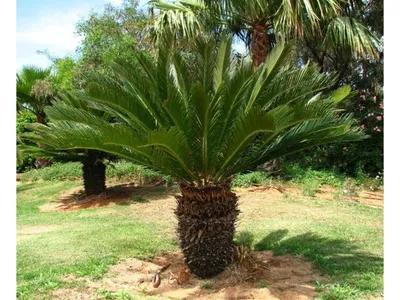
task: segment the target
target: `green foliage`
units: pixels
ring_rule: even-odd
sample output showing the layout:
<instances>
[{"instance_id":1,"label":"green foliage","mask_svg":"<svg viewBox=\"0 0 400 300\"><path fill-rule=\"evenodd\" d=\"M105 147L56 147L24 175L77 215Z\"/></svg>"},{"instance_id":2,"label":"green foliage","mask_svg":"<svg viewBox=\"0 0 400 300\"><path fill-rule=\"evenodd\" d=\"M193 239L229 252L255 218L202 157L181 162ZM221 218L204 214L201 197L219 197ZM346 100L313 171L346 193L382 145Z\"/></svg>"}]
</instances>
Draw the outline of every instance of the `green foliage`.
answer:
<instances>
[{"instance_id":1,"label":"green foliage","mask_svg":"<svg viewBox=\"0 0 400 300\"><path fill-rule=\"evenodd\" d=\"M303 184L307 185L311 188L317 188L324 185L329 185L335 187L341 187L347 178L342 174L336 171L324 170L318 170L310 168L311 167L306 168L299 164L293 163L287 163L283 162L283 178L287 180L291 180L295 184Z\"/></svg>"},{"instance_id":2,"label":"green foliage","mask_svg":"<svg viewBox=\"0 0 400 300\"><path fill-rule=\"evenodd\" d=\"M78 109L73 110L59 103L45 111L53 122L47 126L36 126L38 143L51 141L57 149L97 149L131 160L139 164L172 176L181 182L204 184L229 181L235 174L252 169L266 161L318 145L332 143L357 141L365 138L358 127L353 127L352 115L338 114L335 107L347 96L324 91L332 85L335 79L322 74L312 65L300 69L290 65L292 45L276 47L263 66L254 71L251 62L244 60L238 64L232 53L232 40L224 36L218 44L212 40L198 39L196 60L199 67L196 74L188 73L190 63L178 52L172 52L168 46L172 42L167 39L159 51L156 63L144 55L138 55L140 69L123 62L113 64L114 72L124 84L104 76L98 76L89 86L85 94L76 94L112 116L119 122L112 124Z\"/></svg>"},{"instance_id":3,"label":"green foliage","mask_svg":"<svg viewBox=\"0 0 400 300\"><path fill-rule=\"evenodd\" d=\"M16 122L17 120L16 127L17 134L25 132L29 131L28 130L26 127L27 124L31 124L36 122L36 118L34 114L31 112L27 111L23 111L19 113L18 112Z\"/></svg>"},{"instance_id":4,"label":"green foliage","mask_svg":"<svg viewBox=\"0 0 400 300\"><path fill-rule=\"evenodd\" d=\"M254 235L246 231L244 231L236 233L235 240L235 244L239 246L242 245L248 248L252 248L253 247L254 239Z\"/></svg>"},{"instance_id":5,"label":"green foliage","mask_svg":"<svg viewBox=\"0 0 400 300\"><path fill-rule=\"evenodd\" d=\"M303 183L302 186L302 194L306 196L313 197L314 197L317 192L318 192L318 188L320 185L320 184L317 180L313 179L312 180L308 180Z\"/></svg>"},{"instance_id":6,"label":"green foliage","mask_svg":"<svg viewBox=\"0 0 400 300\"><path fill-rule=\"evenodd\" d=\"M142 167L130 162L123 161L119 161L112 164L106 169L106 175L109 180L115 180L123 182L131 181L136 182L139 184L149 184L163 182L169 185L173 184L172 178L155 171ZM65 163L55 162L52 166L40 169L31 170L21 175L20 180L23 181L36 181L41 180L48 181L71 180L79 180L83 177L82 170L82 164L78 162L71 162Z\"/></svg>"},{"instance_id":7,"label":"green foliage","mask_svg":"<svg viewBox=\"0 0 400 300\"><path fill-rule=\"evenodd\" d=\"M54 97L54 92L49 83L51 69L42 69L32 66L24 66L21 71L17 75L16 85L17 107L17 111L30 111L36 116L37 122L44 123L45 118L44 107L51 104L51 101Z\"/></svg>"},{"instance_id":8,"label":"green foliage","mask_svg":"<svg viewBox=\"0 0 400 300\"><path fill-rule=\"evenodd\" d=\"M133 0L131 1L126 1L120 6L114 6L110 4L105 5L103 10L99 12L92 12L86 18L81 20L76 26L77 33L82 39L81 43L77 50L80 55L74 71L75 75L75 81L79 87L84 87L88 83L87 78L97 73L112 75L109 66L111 62L117 59L122 59L132 64L137 64L136 53L150 48L143 35L146 23L146 15L138 7L138 1Z\"/></svg>"},{"instance_id":9,"label":"green foliage","mask_svg":"<svg viewBox=\"0 0 400 300\"><path fill-rule=\"evenodd\" d=\"M334 56L339 64L341 59L346 61L352 57L365 57L376 56L377 52L378 39L365 23L365 16L360 16L360 11L368 10L370 3L340 1L336 0L292 1L269 0L249 1L240 0L228 1L209 1L197 0L188 2L177 0L172 2L161 0L154 0L153 7L161 11L155 18L153 25L154 34L159 40L164 35L172 33L181 39L191 42L195 39L196 33L200 31L206 34L212 34L218 36L225 30L232 32L245 42L249 49L253 49L252 42L254 32L261 32L267 35L264 54L268 55L269 50L276 45L276 40L287 40L294 37L311 53L306 55L300 55L306 64L309 58L316 62L323 68L325 61L330 61Z\"/></svg>"},{"instance_id":10,"label":"green foliage","mask_svg":"<svg viewBox=\"0 0 400 300\"><path fill-rule=\"evenodd\" d=\"M38 169L34 169L26 172L21 175L20 180L23 181L36 181L41 180L48 181L71 180L82 179L82 167L81 163L77 162L65 163L59 163L55 162L52 166L44 168Z\"/></svg>"},{"instance_id":11,"label":"green foliage","mask_svg":"<svg viewBox=\"0 0 400 300\"><path fill-rule=\"evenodd\" d=\"M69 56L67 56L62 58L56 59L52 66L54 73L51 79L53 86L58 90L72 90L75 86L75 81L74 77L76 72L77 63L75 59Z\"/></svg>"},{"instance_id":12,"label":"green foliage","mask_svg":"<svg viewBox=\"0 0 400 300\"><path fill-rule=\"evenodd\" d=\"M108 178L113 178L119 181L131 181L138 182L141 184L148 184L160 182L164 182L168 185L173 184L173 180L171 176L161 174L161 173L135 164L124 160L111 164L107 170L106 174Z\"/></svg>"},{"instance_id":13,"label":"green foliage","mask_svg":"<svg viewBox=\"0 0 400 300\"><path fill-rule=\"evenodd\" d=\"M267 183L269 178L269 177L268 173L261 171L254 171L256 172L252 172L243 174L237 174L232 181L232 186L243 187L248 187L256 185L263 185Z\"/></svg>"},{"instance_id":14,"label":"green foliage","mask_svg":"<svg viewBox=\"0 0 400 300\"><path fill-rule=\"evenodd\" d=\"M358 124L363 131L370 137L359 143L323 146L289 159L293 162L297 162L306 165L311 165L315 168L331 169L333 165L341 172L349 176L356 176L360 169L369 178L381 178L383 174L383 156L384 114L383 105L384 101L383 82L383 68L384 64L383 43L383 1L369 1L343 2L346 13L350 18L360 23L356 26L348 26L346 30L354 30L363 25L364 29L360 30L360 36L365 34L365 27L378 36L376 37L377 53L366 57L354 56L349 55L351 52L349 47L337 47L336 43L332 43L332 47L326 51L320 45L324 42L313 35L297 49L305 64L309 59L316 60L324 72L338 72L339 76L337 86L349 84L358 92L357 96L343 102L341 108L354 114ZM348 25L350 19L341 18L336 21L344 21L340 24L332 24L331 29Z\"/></svg>"},{"instance_id":15,"label":"green foliage","mask_svg":"<svg viewBox=\"0 0 400 300\"><path fill-rule=\"evenodd\" d=\"M16 129L17 135L28 131L27 127L26 126L35 122L36 121L36 117L35 116L32 112L28 111L23 111L17 114L17 118ZM21 161L17 161L17 167L16 169L17 173L20 173L28 170L32 168L34 168L35 158L31 156L23 156Z\"/></svg>"}]
</instances>

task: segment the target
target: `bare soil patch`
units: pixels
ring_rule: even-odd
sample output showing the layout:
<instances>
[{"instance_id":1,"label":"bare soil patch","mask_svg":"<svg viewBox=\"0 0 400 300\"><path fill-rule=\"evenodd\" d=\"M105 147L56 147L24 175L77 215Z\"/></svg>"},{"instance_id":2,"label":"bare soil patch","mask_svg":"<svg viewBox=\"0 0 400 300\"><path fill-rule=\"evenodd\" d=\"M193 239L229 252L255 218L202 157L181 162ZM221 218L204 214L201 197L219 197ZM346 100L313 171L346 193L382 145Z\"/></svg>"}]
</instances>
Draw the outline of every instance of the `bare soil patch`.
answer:
<instances>
[{"instance_id":1,"label":"bare soil patch","mask_svg":"<svg viewBox=\"0 0 400 300\"><path fill-rule=\"evenodd\" d=\"M340 195L340 200L343 201L357 202L366 205L378 207L384 207L384 191L380 190L376 191L362 190L358 191L356 195L350 196ZM261 192L273 196L283 196L283 194L287 194L292 195L298 197L303 197L301 188L287 187L284 188L280 187L267 186L263 187L254 187L246 189L241 189L241 191L256 192ZM318 189L315 195L316 199L323 199L335 201L336 199L334 194L338 192L334 188L329 186L325 186Z\"/></svg>"},{"instance_id":2,"label":"bare soil patch","mask_svg":"<svg viewBox=\"0 0 400 300\"><path fill-rule=\"evenodd\" d=\"M263 266L247 269L233 266L213 279L203 280L196 278L184 265L182 252L172 253L166 253L148 261L136 259L129 259L110 267L108 274L99 281L92 281L88 279L79 279L86 282L87 288L61 289L54 292L53 296L59 299L66 297L70 299L90 299L101 289L114 292L123 291L138 295L147 295L156 296L160 299L285 299L289 300L310 299L318 295L314 290L313 281L328 283L328 279L313 268L311 263L301 258L295 258L289 255L274 257L271 251L253 252L253 258ZM170 264L169 268L160 274L161 283L157 289L152 286L153 273ZM66 282L80 280L70 276L63 278Z\"/></svg>"},{"instance_id":3,"label":"bare soil patch","mask_svg":"<svg viewBox=\"0 0 400 300\"><path fill-rule=\"evenodd\" d=\"M101 207L118 204L123 205L129 205L133 203L131 195L137 196L137 202L145 202L150 205L150 200L159 199L166 199L173 198L173 195L179 193L179 190L161 185L147 185L139 186L130 183L115 185L108 188L105 194L87 197L80 186L68 191L55 200L40 207L41 211L49 212L54 211L70 211L89 208ZM297 197L303 197L301 189L290 187L286 188L270 186L265 186L261 187L241 188L235 188L237 194L241 196L250 195L255 192L262 194L269 197L279 198L285 195L291 195ZM384 203L384 195L383 191L370 191L364 190L352 197L341 197L340 200L356 202L366 205L378 207L383 207ZM317 198L336 201L334 194L336 189L329 187L323 187L318 190L315 196Z\"/></svg>"},{"instance_id":4,"label":"bare soil patch","mask_svg":"<svg viewBox=\"0 0 400 300\"><path fill-rule=\"evenodd\" d=\"M148 201L161 192L165 194L168 188L164 186L151 185L145 186L136 186L138 185L127 183L129 184L121 184L109 187L104 194L93 196L86 196L86 195L81 187L77 187L70 190L63 194L56 200L41 206L39 210L47 212L56 211L70 211L89 208L93 208L113 205L117 204L124 205L128 205L132 202L131 195L137 195L142 197L138 201L148 202ZM147 196L145 200L143 196Z\"/></svg>"}]
</instances>

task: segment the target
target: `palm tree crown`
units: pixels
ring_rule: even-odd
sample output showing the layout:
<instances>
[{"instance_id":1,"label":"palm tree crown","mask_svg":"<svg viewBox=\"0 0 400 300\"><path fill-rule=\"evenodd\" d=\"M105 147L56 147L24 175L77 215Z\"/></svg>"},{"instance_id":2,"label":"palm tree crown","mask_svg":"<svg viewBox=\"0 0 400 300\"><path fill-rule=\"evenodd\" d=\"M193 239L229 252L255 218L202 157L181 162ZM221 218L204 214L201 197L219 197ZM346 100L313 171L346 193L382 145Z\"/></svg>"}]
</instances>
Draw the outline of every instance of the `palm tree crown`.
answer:
<instances>
[{"instance_id":1,"label":"palm tree crown","mask_svg":"<svg viewBox=\"0 0 400 300\"><path fill-rule=\"evenodd\" d=\"M257 166L266 161L317 145L360 140L365 137L358 128L352 126L353 120L351 114L340 114L335 106L351 94L350 88L346 86L328 94L323 92L335 82L335 77L320 74L316 67L308 65L300 69L289 65L291 45L277 47L262 66L255 71L250 61L234 59L231 48L232 40L224 37L218 45L212 40L196 40L196 46L199 54L194 61L190 61L181 54L170 51L167 44L160 49L156 65L147 56L137 55L142 69L137 70L122 62L113 64L113 69L121 80L122 85L108 78L97 78L90 86L83 97L93 106L115 116L120 121L112 124L83 110L62 105L47 107L46 112L52 123L47 126L38 126L36 129L44 140L51 138L59 149L70 149L83 148L101 150L126 158L173 176L179 181L189 185L205 186L226 183L237 173ZM192 62L199 66L197 73L189 72Z\"/></svg>"},{"instance_id":2,"label":"palm tree crown","mask_svg":"<svg viewBox=\"0 0 400 300\"><path fill-rule=\"evenodd\" d=\"M19 74L17 74L16 88L17 100L17 110L21 110L23 109L28 110L35 114L39 123L43 123L45 118L44 111L45 106L49 105L54 95L54 92L50 84L47 80L51 72L50 68L46 69L36 68L38 67L29 66L23 68Z\"/></svg>"},{"instance_id":3,"label":"palm tree crown","mask_svg":"<svg viewBox=\"0 0 400 300\"><path fill-rule=\"evenodd\" d=\"M244 41L251 50L254 67L258 67L266 58L272 48L276 43L276 37L283 40L301 37L307 38L316 37L322 39L322 48L326 51L330 50L332 45L349 48L348 53L364 56L377 54L376 48L379 43L378 39L361 23L348 12L346 1L334 0L302 0L298 1L286 0L258 0L250 1L244 0L222 1L195 0L185 1L176 0L171 3L163 0L153 0L153 7L160 10L153 23L153 33L157 39L163 35L172 32L181 38L187 38L192 41L199 32L206 33L218 33L225 29L231 31Z\"/></svg>"}]
</instances>

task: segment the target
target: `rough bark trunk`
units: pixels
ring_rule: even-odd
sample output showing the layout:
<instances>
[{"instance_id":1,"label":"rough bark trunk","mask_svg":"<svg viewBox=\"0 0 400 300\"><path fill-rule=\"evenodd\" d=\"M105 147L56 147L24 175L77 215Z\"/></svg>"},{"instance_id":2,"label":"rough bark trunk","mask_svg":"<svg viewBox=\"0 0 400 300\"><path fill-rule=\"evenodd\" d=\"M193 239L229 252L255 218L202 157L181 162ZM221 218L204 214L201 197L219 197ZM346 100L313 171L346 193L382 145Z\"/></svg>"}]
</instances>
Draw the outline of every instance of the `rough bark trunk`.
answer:
<instances>
[{"instance_id":1,"label":"rough bark trunk","mask_svg":"<svg viewBox=\"0 0 400 300\"><path fill-rule=\"evenodd\" d=\"M94 160L87 160L83 162L83 168L82 166L83 174L84 186L85 192L87 196L93 195L97 195L106 192L106 186L105 182L106 178L105 171L106 173L106 166L102 162Z\"/></svg>"},{"instance_id":2,"label":"rough bark trunk","mask_svg":"<svg viewBox=\"0 0 400 300\"><path fill-rule=\"evenodd\" d=\"M269 41L267 32L265 26L258 25L253 28L252 37L252 45L251 47L253 63L254 68L257 68L260 64L264 62L268 54L269 50Z\"/></svg>"},{"instance_id":3,"label":"rough bark trunk","mask_svg":"<svg viewBox=\"0 0 400 300\"><path fill-rule=\"evenodd\" d=\"M239 213L237 201L238 197L232 192L229 185L224 185L201 187L192 187L182 184L180 186L182 195L177 197L177 208L175 212L178 220L178 232L182 249L186 263L190 270L197 276L201 278L209 278L214 276L225 270L232 261L234 250L233 236L234 236L236 220Z\"/></svg>"}]
</instances>

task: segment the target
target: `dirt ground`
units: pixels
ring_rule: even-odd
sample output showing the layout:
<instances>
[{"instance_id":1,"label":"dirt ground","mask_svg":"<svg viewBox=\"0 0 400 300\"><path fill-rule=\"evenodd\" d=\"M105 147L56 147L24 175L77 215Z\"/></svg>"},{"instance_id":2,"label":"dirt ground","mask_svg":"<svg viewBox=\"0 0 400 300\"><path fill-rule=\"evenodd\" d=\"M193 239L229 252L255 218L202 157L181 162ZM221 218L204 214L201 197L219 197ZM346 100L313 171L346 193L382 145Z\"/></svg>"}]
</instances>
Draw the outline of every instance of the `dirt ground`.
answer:
<instances>
[{"instance_id":1,"label":"dirt ground","mask_svg":"<svg viewBox=\"0 0 400 300\"><path fill-rule=\"evenodd\" d=\"M164 193L166 197L180 192L177 189L151 185L147 186L138 186L128 183L126 184L111 185L103 195L86 197L82 189L78 187L68 191L53 202L46 204L40 207L40 211L65 211L82 209L100 207L118 204L128 204L132 202L131 194L141 195L141 200L146 202L156 194ZM267 196L283 197L284 196L304 197L300 188L283 188L271 186L265 187L239 188L235 189L236 193L241 196L255 192L261 193ZM348 197L344 196L340 196L340 201L344 201L357 202L366 205L377 207L384 207L384 193L382 190L378 191L372 191L364 190L357 193L357 196ZM335 190L330 187L323 187L318 190L315 196L316 198L337 201L335 197Z\"/></svg>"},{"instance_id":2,"label":"dirt ground","mask_svg":"<svg viewBox=\"0 0 400 300\"><path fill-rule=\"evenodd\" d=\"M93 299L99 289L107 290L112 292L123 291L138 295L156 296L160 299L282 299L293 300L310 299L317 296L313 282L318 281L326 284L329 280L312 267L311 263L299 258L288 256L273 257L271 250L261 252L252 252L255 261L261 265L248 269L233 266L212 280L201 280L190 274L183 261L183 257L180 252L163 254L149 261L144 261L136 259L129 259L111 267L108 273L100 281L92 281L88 279L78 279L71 276L64 277L65 281L80 280L85 281L87 288L59 289L52 295L58 299ZM152 284L154 273L170 263L170 268L160 274L161 280L159 287L154 288Z\"/></svg>"}]
</instances>

